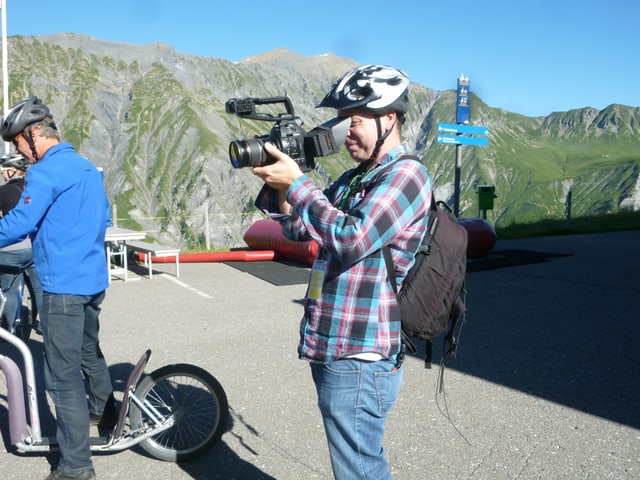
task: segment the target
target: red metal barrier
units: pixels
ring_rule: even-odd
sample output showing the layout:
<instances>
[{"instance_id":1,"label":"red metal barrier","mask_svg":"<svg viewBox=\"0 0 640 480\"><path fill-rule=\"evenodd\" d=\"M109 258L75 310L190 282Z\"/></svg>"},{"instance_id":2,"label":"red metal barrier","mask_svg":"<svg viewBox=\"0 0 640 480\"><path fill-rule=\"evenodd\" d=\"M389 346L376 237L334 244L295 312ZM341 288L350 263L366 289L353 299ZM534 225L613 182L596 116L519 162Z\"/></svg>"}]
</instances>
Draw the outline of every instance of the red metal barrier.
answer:
<instances>
[{"instance_id":1,"label":"red metal barrier","mask_svg":"<svg viewBox=\"0 0 640 480\"><path fill-rule=\"evenodd\" d=\"M299 242L290 240L285 237L278 222L270 219L262 219L257 221L248 229L243 238L250 250L243 250L223 252L212 252L180 254L180 262L214 262L237 261L270 261L277 257L307 265L312 265L318 253L318 244L314 241ZM463 218L458 221L468 232L468 243L467 254L468 258L479 258L487 255L496 243L497 235L492 225L482 218ZM152 262L157 263L168 263L175 262L175 257L153 257Z\"/></svg>"},{"instance_id":2,"label":"red metal barrier","mask_svg":"<svg viewBox=\"0 0 640 480\"><path fill-rule=\"evenodd\" d=\"M303 264L308 265L312 265L318 253L318 244L314 241L310 241L298 242L287 239L282 232L281 226L277 221L269 219L262 219L253 223L244 235L243 238L246 244L253 249L270 249L275 251L276 256Z\"/></svg>"},{"instance_id":3,"label":"red metal barrier","mask_svg":"<svg viewBox=\"0 0 640 480\"><path fill-rule=\"evenodd\" d=\"M496 242L497 238L496 232L492 225L482 218L463 218L458 221L467 231L468 237L467 257L472 259L483 257L489 254Z\"/></svg>"}]
</instances>

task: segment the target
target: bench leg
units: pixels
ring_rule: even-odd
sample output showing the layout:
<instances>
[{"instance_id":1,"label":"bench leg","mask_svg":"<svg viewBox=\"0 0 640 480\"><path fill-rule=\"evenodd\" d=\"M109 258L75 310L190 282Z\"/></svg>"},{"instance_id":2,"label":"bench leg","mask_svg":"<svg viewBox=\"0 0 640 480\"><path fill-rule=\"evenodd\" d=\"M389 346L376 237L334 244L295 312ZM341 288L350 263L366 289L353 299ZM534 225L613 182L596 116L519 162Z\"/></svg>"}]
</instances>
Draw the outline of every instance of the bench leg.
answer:
<instances>
[{"instance_id":1,"label":"bench leg","mask_svg":"<svg viewBox=\"0 0 640 480\"><path fill-rule=\"evenodd\" d=\"M123 252L124 280L128 282L128 253L127 249L126 244L122 245Z\"/></svg>"},{"instance_id":2,"label":"bench leg","mask_svg":"<svg viewBox=\"0 0 640 480\"><path fill-rule=\"evenodd\" d=\"M122 274L124 281L132 280L128 278L128 255L127 248L126 244L121 243L119 246L121 251L114 252L111 248L110 242L107 242L106 247L106 252L108 272L108 283L110 284L112 280L112 276ZM111 263L114 257L121 257L122 266L117 268L112 269Z\"/></svg>"},{"instance_id":3,"label":"bench leg","mask_svg":"<svg viewBox=\"0 0 640 480\"><path fill-rule=\"evenodd\" d=\"M111 260L112 256L111 249L109 243L110 242L106 242L106 255L107 259L108 277L108 284L112 283L111 282L111 278L112 274L111 269Z\"/></svg>"},{"instance_id":4,"label":"bench leg","mask_svg":"<svg viewBox=\"0 0 640 480\"><path fill-rule=\"evenodd\" d=\"M153 272L152 265L152 258L151 253L147 253L146 256L148 262L149 274L149 278L151 281L152 277L152 270Z\"/></svg>"}]
</instances>

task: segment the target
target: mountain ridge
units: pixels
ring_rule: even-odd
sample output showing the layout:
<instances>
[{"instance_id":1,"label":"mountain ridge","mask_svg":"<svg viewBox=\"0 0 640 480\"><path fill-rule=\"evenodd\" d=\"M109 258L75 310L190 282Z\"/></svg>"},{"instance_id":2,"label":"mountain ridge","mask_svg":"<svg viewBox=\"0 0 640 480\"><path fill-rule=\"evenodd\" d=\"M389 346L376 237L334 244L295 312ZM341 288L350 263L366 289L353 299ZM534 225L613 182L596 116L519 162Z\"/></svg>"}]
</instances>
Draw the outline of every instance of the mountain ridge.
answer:
<instances>
[{"instance_id":1,"label":"mountain ridge","mask_svg":"<svg viewBox=\"0 0 640 480\"><path fill-rule=\"evenodd\" d=\"M233 170L227 152L229 141L269 133L270 122L251 122L226 113L224 103L229 98L289 95L307 130L331 117L334 112L314 107L337 77L357 63L328 53L309 57L281 48L236 61L182 54L166 44L133 45L103 41L85 35L59 34L34 37L9 37L10 104L29 95L38 95L50 106L62 128L64 139L72 142L79 152L104 169L106 187L111 202L117 206L117 219L125 225L151 232L150 236L177 244L182 248L201 248L207 235L216 248L242 246L242 234L260 215L251 204L262 183L247 169ZM601 110L587 107L535 118L491 107L472 93L471 114L474 123L489 127L489 147L461 147L462 169L461 213L465 216L478 216L476 187L487 183L496 185L495 211L489 212L488 220L503 223L563 216L567 192L573 189L575 215L614 212L622 208L640 209L640 108L612 104ZM410 92L412 104L403 132L407 147L423 159L435 181L437 197L452 200L455 147L436 143L437 123L454 123L456 93L452 90L438 91L412 82ZM321 186L354 164L345 153L318 159L318 169L310 174Z\"/></svg>"}]
</instances>

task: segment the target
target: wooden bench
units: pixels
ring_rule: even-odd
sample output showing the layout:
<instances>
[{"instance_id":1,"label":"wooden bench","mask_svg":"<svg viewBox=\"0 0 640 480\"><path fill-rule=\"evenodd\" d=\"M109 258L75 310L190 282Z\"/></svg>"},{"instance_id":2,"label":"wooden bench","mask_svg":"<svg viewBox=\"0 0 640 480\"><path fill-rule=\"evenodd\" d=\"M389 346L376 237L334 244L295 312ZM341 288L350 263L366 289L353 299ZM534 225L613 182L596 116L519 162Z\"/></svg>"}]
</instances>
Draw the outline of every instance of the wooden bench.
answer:
<instances>
[{"instance_id":1,"label":"wooden bench","mask_svg":"<svg viewBox=\"0 0 640 480\"><path fill-rule=\"evenodd\" d=\"M161 245L138 241L126 241L125 244L128 249L144 254L144 263L147 268L148 266L149 275L149 279L152 279L153 265L153 257L175 257L176 273L176 277L179 277L179 257L180 249L167 247Z\"/></svg>"}]
</instances>

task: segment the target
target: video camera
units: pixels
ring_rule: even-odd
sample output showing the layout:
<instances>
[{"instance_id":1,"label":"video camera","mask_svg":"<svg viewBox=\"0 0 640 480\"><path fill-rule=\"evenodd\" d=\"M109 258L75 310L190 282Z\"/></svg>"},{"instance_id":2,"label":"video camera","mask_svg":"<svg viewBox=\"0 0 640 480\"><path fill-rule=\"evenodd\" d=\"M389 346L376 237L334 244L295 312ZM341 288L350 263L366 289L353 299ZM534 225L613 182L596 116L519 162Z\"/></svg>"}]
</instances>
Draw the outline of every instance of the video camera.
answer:
<instances>
[{"instance_id":1,"label":"video camera","mask_svg":"<svg viewBox=\"0 0 640 480\"><path fill-rule=\"evenodd\" d=\"M274 162L273 157L269 156L264 149L264 142L272 142L278 149L291 157L300 167L302 171L308 171L315 168L315 158L337 153L344 142L350 126L350 118L335 118L326 122L307 133L302 128L302 120L295 116L293 106L289 97L284 97L230 99L225 104L226 111L247 119L276 122L269 134L250 139L232 141L229 146L230 161L234 168L252 167L266 165ZM256 111L256 105L273 105L283 104L285 112L274 114Z\"/></svg>"}]
</instances>

